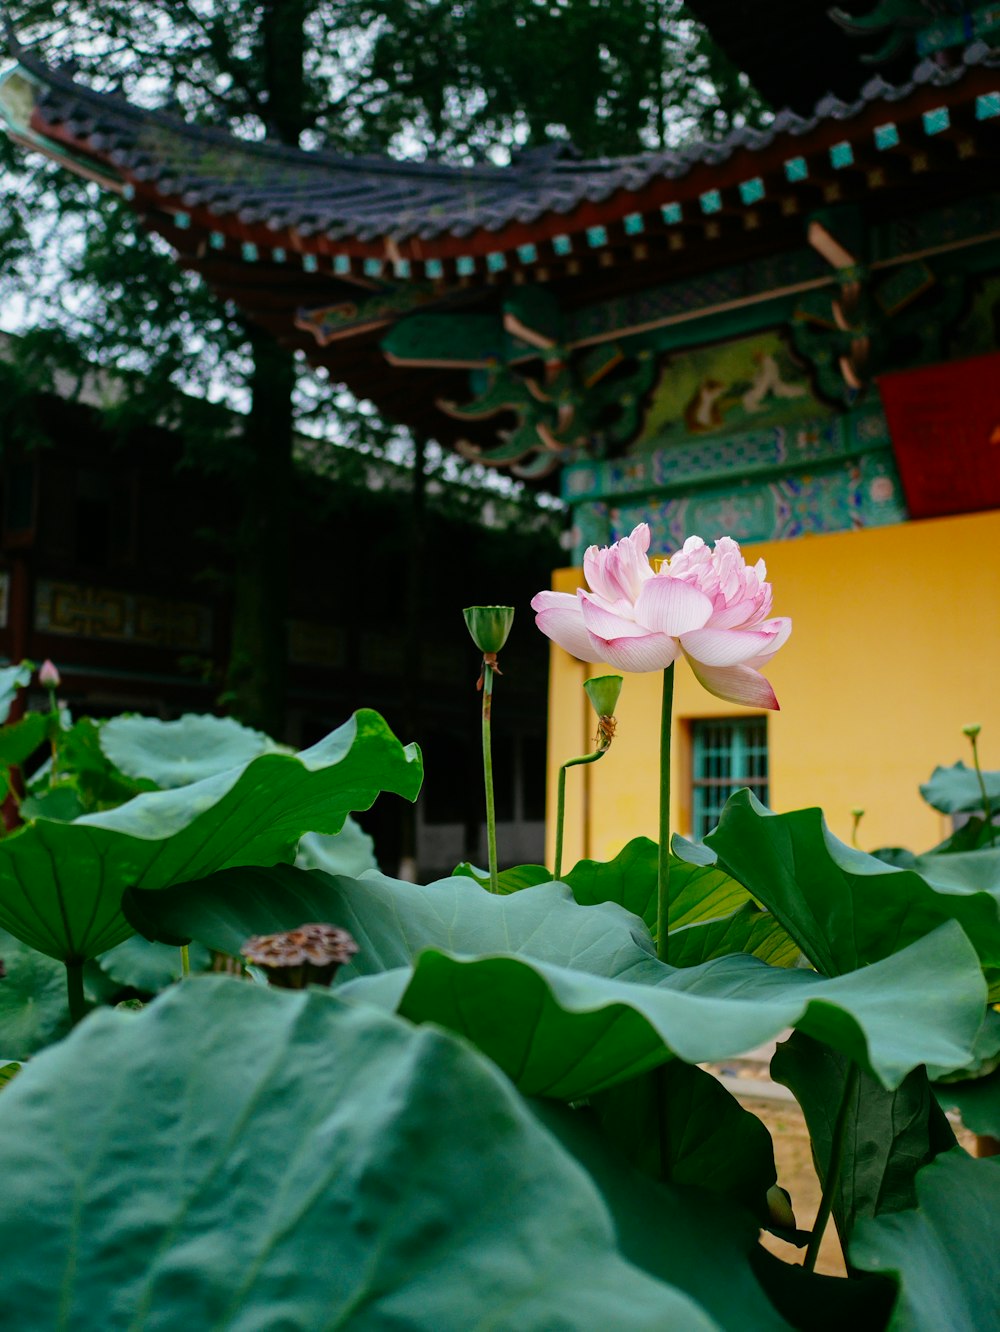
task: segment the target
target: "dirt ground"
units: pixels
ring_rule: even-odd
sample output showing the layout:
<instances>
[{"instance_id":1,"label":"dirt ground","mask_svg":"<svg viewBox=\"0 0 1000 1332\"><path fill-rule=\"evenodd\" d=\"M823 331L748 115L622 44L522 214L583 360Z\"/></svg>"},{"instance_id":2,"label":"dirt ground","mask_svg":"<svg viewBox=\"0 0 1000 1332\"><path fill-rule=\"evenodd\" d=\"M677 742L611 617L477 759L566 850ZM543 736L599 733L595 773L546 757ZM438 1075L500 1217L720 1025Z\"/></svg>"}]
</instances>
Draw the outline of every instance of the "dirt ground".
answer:
<instances>
[{"instance_id":1,"label":"dirt ground","mask_svg":"<svg viewBox=\"0 0 1000 1332\"><path fill-rule=\"evenodd\" d=\"M809 1138L801 1111L794 1102L759 1099L741 1095L740 1102L763 1121L772 1135L779 1184L791 1194L798 1227L804 1230L811 1228L819 1205L821 1190L812 1162ZM845 1275L845 1267L835 1227L831 1218L824 1236L817 1264L817 1271L828 1275ZM764 1246L787 1262L801 1264L804 1252L764 1232L761 1239ZM973 1136L962 1129L956 1128L959 1141L967 1150L973 1150Z\"/></svg>"}]
</instances>

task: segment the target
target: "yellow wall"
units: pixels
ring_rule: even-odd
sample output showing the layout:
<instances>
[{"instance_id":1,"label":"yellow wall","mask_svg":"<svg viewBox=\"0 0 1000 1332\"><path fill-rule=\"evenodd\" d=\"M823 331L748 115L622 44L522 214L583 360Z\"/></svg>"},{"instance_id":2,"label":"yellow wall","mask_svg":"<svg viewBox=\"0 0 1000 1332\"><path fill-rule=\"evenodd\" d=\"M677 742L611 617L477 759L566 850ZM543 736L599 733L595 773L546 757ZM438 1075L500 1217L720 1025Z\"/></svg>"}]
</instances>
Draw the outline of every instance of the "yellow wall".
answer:
<instances>
[{"instance_id":1,"label":"yellow wall","mask_svg":"<svg viewBox=\"0 0 1000 1332\"><path fill-rule=\"evenodd\" d=\"M774 593L774 613L793 617L793 635L766 670L782 709L768 715L771 807L779 811L819 804L836 836L850 840L852 806L866 809L858 837L862 848L902 844L923 851L949 832L949 823L921 800L917 788L938 763L971 762L970 746L960 729L969 722L981 722L980 752L985 768L1000 768L1000 511L747 546L746 559L765 558ZM658 746L661 676L655 673L627 676L618 709L618 733L612 749L599 763L568 771L564 867L583 856L607 860L635 835L657 836ZM608 668L583 666L553 644L550 675L548 858L553 859L556 767L568 757L593 749L594 717L580 684L587 674L605 674ZM750 714L705 692L682 659L676 667L672 777L672 829L690 832L688 727L691 718ZM584 584L580 570L564 569L554 574L553 588L571 592Z\"/></svg>"}]
</instances>

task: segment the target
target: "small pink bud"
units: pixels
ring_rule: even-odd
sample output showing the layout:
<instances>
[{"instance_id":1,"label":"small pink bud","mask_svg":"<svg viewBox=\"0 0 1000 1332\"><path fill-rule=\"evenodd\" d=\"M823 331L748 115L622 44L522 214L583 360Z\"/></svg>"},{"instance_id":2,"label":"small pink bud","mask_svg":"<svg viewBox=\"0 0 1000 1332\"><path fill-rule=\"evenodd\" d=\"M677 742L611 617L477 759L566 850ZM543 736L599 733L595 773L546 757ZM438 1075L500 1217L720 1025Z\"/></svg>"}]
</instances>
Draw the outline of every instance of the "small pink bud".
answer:
<instances>
[{"instance_id":1,"label":"small pink bud","mask_svg":"<svg viewBox=\"0 0 1000 1332\"><path fill-rule=\"evenodd\" d=\"M58 689L61 683L61 678L57 668L50 659L46 659L41 665L38 678L41 685L49 689Z\"/></svg>"}]
</instances>

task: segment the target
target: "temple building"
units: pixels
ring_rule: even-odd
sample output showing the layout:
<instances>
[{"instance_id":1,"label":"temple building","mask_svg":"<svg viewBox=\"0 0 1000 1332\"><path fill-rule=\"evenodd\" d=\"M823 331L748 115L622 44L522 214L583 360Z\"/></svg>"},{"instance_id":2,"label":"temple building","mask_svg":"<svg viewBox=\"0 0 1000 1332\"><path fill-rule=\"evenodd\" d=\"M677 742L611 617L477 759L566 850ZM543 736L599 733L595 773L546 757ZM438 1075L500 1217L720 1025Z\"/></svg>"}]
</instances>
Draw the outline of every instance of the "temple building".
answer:
<instances>
[{"instance_id":1,"label":"temple building","mask_svg":"<svg viewBox=\"0 0 1000 1332\"><path fill-rule=\"evenodd\" d=\"M945 831L915 792L935 764L962 756L962 724L981 721L987 764L1000 767L1000 609L1000 59L996 5L938 15L914 1L835 21L813 6L692 0L691 8L779 111L765 129L738 128L719 141L613 160L582 161L565 142L521 152L504 168L352 157L242 140L92 90L22 49L0 87L0 112L11 136L120 194L216 292L385 414L482 461L560 491L571 510L575 566L555 572L553 587L575 590L585 546L612 542L646 520L663 554L691 535L731 535L768 562L777 612L794 618L794 634L769 671L783 710L765 717L724 704L678 671L674 827L701 836L732 789L749 783L775 809L822 804L836 833L849 835L852 808L864 808L863 843L928 846ZM625 683L613 753L570 783L566 856L612 856L631 835L655 833L658 677L636 675ZM584 666L554 647L550 675L549 768L589 748Z\"/></svg>"}]
</instances>

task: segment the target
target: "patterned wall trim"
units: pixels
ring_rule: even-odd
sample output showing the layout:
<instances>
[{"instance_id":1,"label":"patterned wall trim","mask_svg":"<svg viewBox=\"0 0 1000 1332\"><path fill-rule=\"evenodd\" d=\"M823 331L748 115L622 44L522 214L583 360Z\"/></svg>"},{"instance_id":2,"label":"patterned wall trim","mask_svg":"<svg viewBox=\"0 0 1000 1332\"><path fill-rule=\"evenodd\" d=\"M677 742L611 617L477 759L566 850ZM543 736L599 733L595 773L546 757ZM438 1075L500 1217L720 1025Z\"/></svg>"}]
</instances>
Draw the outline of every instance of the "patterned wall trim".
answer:
<instances>
[{"instance_id":1,"label":"patterned wall trim","mask_svg":"<svg viewBox=\"0 0 1000 1332\"><path fill-rule=\"evenodd\" d=\"M622 497L654 494L659 501L672 491L685 490L725 478L730 488L738 479L855 457L873 449L889 448L889 434L885 418L877 407L863 411L714 438L702 438L668 446L645 455L573 464L563 470L562 496L573 507L586 500L610 500Z\"/></svg>"},{"instance_id":2,"label":"patterned wall trim","mask_svg":"<svg viewBox=\"0 0 1000 1332\"><path fill-rule=\"evenodd\" d=\"M891 450L881 448L857 457L768 481L749 481L706 488L688 495L611 505L601 501L580 504L574 511L575 561L579 563L588 544L608 544L629 533L638 522L650 523L654 549L670 552L677 549L688 535L696 534L711 542L725 534L747 543L892 524L908 518Z\"/></svg>"},{"instance_id":3,"label":"patterned wall trim","mask_svg":"<svg viewBox=\"0 0 1000 1332\"><path fill-rule=\"evenodd\" d=\"M177 651L207 651L211 644L211 615L208 609L195 603L170 601L120 590L39 579L35 588L35 630L43 633L78 636L106 641L125 642Z\"/></svg>"}]
</instances>

